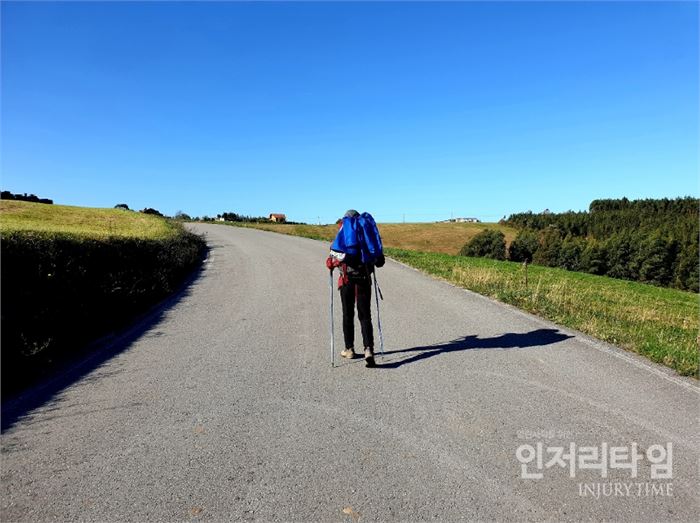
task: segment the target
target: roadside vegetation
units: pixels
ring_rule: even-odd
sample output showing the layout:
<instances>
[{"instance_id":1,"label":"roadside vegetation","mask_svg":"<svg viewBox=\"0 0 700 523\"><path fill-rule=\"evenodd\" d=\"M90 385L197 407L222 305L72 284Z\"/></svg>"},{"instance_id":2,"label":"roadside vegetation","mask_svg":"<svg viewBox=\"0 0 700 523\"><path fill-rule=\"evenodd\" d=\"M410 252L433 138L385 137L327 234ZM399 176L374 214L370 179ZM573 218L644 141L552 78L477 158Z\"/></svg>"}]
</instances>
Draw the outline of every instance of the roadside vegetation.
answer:
<instances>
[{"instance_id":1,"label":"roadside vegetation","mask_svg":"<svg viewBox=\"0 0 700 523\"><path fill-rule=\"evenodd\" d=\"M513 262L393 249L387 249L387 255L406 264L480 294L494 298L550 320L558 324L573 328L599 339L640 354L674 369L681 375L698 377L698 322L700 306L697 294L628 281L540 266L527 266L527 284L525 283L525 265Z\"/></svg>"},{"instance_id":2,"label":"roadside vegetation","mask_svg":"<svg viewBox=\"0 0 700 523\"><path fill-rule=\"evenodd\" d=\"M2 200L0 204L0 232L2 236L2 393L20 388L50 370L55 364L71 357L90 341L121 327L175 290L200 263L206 247L203 239L184 230L182 225L154 215L117 209L94 209Z\"/></svg>"}]
</instances>

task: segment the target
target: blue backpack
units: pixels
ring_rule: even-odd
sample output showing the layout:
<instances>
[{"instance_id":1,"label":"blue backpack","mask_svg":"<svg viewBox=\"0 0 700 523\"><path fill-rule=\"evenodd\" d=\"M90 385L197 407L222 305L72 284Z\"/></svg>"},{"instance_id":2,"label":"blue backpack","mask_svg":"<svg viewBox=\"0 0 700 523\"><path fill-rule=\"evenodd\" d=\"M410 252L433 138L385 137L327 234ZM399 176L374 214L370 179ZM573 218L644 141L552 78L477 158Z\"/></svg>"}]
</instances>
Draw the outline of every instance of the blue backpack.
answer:
<instances>
[{"instance_id":1,"label":"blue backpack","mask_svg":"<svg viewBox=\"0 0 700 523\"><path fill-rule=\"evenodd\" d=\"M356 217L344 217L342 221L342 225L331 247L333 251L345 253L349 256L355 257L359 256L361 263L365 264L374 263L379 257L383 255L383 248L381 238L375 221L371 214L365 212Z\"/></svg>"}]
</instances>

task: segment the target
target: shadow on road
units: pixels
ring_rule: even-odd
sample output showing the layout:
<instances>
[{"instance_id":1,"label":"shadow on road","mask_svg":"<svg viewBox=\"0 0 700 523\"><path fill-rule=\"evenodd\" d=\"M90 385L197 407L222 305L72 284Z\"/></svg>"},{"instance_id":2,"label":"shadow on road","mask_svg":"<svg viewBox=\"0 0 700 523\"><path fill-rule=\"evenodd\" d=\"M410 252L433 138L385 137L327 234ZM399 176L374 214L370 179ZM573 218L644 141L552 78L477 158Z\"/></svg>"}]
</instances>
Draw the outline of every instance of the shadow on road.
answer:
<instances>
[{"instance_id":1,"label":"shadow on road","mask_svg":"<svg viewBox=\"0 0 700 523\"><path fill-rule=\"evenodd\" d=\"M416 347L385 352L386 356L416 353L405 358L383 363L377 363L376 368L390 369L413 363L445 353L476 349L503 349L535 347L554 344L574 337L562 333L555 329L539 329L525 333L509 333L489 338L480 338L476 335L465 336L442 344Z\"/></svg>"},{"instance_id":2,"label":"shadow on road","mask_svg":"<svg viewBox=\"0 0 700 523\"><path fill-rule=\"evenodd\" d=\"M193 286L201 277L206 268L204 261L182 284L176 292L134 321L131 326L120 332L92 344L80 351L80 355L53 371L50 377L39 383L35 384L15 397L8 399L3 397L0 433L4 433L34 410L43 406L55 407L60 400L58 396L66 388L87 376L113 357L129 349L133 343L157 326L167 313L171 309L190 294ZM156 336L163 333L154 332L149 335ZM212 247L208 247L207 255L211 254Z\"/></svg>"}]
</instances>

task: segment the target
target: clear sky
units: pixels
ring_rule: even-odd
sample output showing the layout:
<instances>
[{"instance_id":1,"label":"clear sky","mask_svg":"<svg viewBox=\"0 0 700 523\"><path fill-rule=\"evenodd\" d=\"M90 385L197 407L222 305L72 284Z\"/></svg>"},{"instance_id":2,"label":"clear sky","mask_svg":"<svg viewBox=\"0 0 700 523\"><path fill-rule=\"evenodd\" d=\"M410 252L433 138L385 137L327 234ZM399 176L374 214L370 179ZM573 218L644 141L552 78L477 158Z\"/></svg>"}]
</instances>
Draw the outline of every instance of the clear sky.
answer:
<instances>
[{"instance_id":1,"label":"clear sky","mask_svg":"<svg viewBox=\"0 0 700 523\"><path fill-rule=\"evenodd\" d=\"M391 3L83 3L2 3L2 189L52 198L57 203L102 207L125 203L134 208L154 207L168 214L214 215L226 211L257 215L283 211L291 220L329 223L350 207L371 212L381 221L425 221L472 215L489 222L516 211L585 210L592 199L611 197L647 198L698 195L698 6L697 2Z\"/></svg>"}]
</instances>

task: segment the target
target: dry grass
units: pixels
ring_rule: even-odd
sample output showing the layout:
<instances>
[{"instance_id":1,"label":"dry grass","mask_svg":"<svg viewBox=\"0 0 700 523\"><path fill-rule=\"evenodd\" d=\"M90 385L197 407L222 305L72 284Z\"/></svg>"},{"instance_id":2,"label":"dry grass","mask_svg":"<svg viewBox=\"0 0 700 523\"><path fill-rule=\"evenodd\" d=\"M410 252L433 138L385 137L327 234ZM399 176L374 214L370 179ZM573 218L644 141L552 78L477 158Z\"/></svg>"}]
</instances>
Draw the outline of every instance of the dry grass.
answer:
<instances>
[{"instance_id":1,"label":"dry grass","mask_svg":"<svg viewBox=\"0 0 700 523\"><path fill-rule=\"evenodd\" d=\"M497 229L504 233L508 245L514 238L517 232L515 229L497 224L486 223L402 223L400 224L378 224L382 240L385 247L449 254L456 255L465 244L478 233L485 229ZM245 224L245 226L286 234L301 236L332 241L337 231L337 225L307 225L271 224Z\"/></svg>"},{"instance_id":2,"label":"dry grass","mask_svg":"<svg viewBox=\"0 0 700 523\"><path fill-rule=\"evenodd\" d=\"M512 228L492 223L418 223L406 224L383 224L379 226L383 242L387 247L428 252L434 252L454 255L458 254L461 248L477 234L486 229L495 229L504 233L508 246L518 232Z\"/></svg>"}]
</instances>

